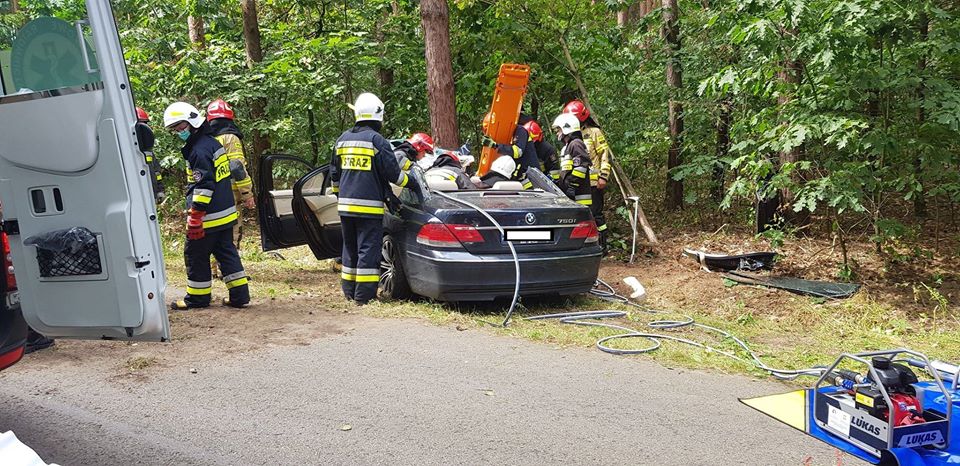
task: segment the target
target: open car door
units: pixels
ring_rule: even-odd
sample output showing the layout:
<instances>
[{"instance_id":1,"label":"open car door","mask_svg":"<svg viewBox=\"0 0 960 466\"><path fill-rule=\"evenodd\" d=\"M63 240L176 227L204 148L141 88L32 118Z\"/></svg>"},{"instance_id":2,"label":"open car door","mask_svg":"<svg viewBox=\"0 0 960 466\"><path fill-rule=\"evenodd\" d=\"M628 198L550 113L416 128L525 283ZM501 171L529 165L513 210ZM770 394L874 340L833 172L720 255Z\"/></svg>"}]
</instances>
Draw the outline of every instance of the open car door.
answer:
<instances>
[{"instance_id":1,"label":"open car door","mask_svg":"<svg viewBox=\"0 0 960 466\"><path fill-rule=\"evenodd\" d=\"M0 35L0 51L12 50L10 68L2 67L6 94L0 94L0 196L3 204L4 229L9 237L23 315L31 327L48 336L162 341L170 338L164 294L165 286L164 263L149 171L135 137L135 109L120 43L109 0L88 0L59 18L33 16L12 40ZM32 16L29 7L20 13Z\"/></svg>"},{"instance_id":2,"label":"open car door","mask_svg":"<svg viewBox=\"0 0 960 466\"><path fill-rule=\"evenodd\" d=\"M314 170L314 166L301 158L289 155L265 155L261 160L258 173L259 199L259 220L262 247L265 252L307 244L307 239L302 228L297 223L293 208L293 187L300 178Z\"/></svg>"},{"instance_id":3,"label":"open car door","mask_svg":"<svg viewBox=\"0 0 960 466\"><path fill-rule=\"evenodd\" d=\"M323 165L298 180L294 187L293 204L293 211L299 225L306 234L311 249L317 259L326 259L340 256L342 249L342 233L338 209L338 198L330 191L329 165Z\"/></svg>"}]
</instances>

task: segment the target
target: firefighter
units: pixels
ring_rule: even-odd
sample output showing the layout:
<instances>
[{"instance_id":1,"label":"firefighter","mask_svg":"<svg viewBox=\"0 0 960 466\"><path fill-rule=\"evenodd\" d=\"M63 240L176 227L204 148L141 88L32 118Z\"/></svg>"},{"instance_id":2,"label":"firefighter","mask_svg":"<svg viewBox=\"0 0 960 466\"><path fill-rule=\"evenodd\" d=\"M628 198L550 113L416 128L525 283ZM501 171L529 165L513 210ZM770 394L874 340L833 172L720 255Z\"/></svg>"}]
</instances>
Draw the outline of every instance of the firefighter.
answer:
<instances>
[{"instance_id":1,"label":"firefighter","mask_svg":"<svg viewBox=\"0 0 960 466\"><path fill-rule=\"evenodd\" d=\"M225 148L213 137L210 125L196 108L184 102L176 102L166 108L163 120L165 127L185 141L181 151L187 162L188 187L186 192L187 214L187 238L184 254L187 276L187 293L184 299L171 303L171 309L178 310L207 307L210 303L212 287L210 263L211 253L218 260L223 281L229 291L229 297L222 300L224 305L238 308L246 306L249 302L248 280L235 245L232 240L232 230L239 218L232 191L230 163Z\"/></svg>"},{"instance_id":2,"label":"firefighter","mask_svg":"<svg viewBox=\"0 0 960 466\"><path fill-rule=\"evenodd\" d=\"M337 141L330 165L331 186L338 197L338 211L340 216L343 241L341 283L345 297L362 306L375 298L379 281L385 201L392 193L389 183L402 187L416 184L416 180L408 176L399 165L392 146L380 133L383 123L384 105L378 97L370 93L360 94L352 106L356 122L355 126L343 133Z\"/></svg>"},{"instance_id":3,"label":"firefighter","mask_svg":"<svg viewBox=\"0 0 960 466\"><path fill-rule=\"evenodd\" d=\"M486 134L486 128L490 119L490 113L483 119L484 132L485 134L481 142L483 146L490 147L496 149L499 154L512 156L517 164L517 167L512 177L513 180L521 181L524 185L524 189L529 189L533 184L525 178L525 173L528 167L538 165L537 154L526 129L522 125L517 124L511 143L507 144L499 144Z\"/></svg>"},{"instance_id":4,"label":"firefighter","mask_svg":"<svg viewBox=\"0 0 960 466\"><path fill-rule=\"evenodd\" d=\"M206 117L215 138L223 147L229 160L233 193L238 214L238 220L233 229L233 240L238 252L241 248L242 232L242 208L253 209L255 205L255 200L252 181L246 168L246 161L242 144L243 134L234 122L234 112L231 105L220 98L208 104Z\"/></svg>"},{"instance_id":5,"label":"firefighter","mask_svg":"<svg viewBox=\"0 0 960 466\"><path fill-rule=\"evenodd\" d=\"M535 119L531 119L522 125L527 131L537 154L540 166L543 173L548 174L555 182L559 182L560 176L560 161L555 147L544 139L542 129Z\"/></svg>"},{"instance_id":6,"label":"firefighter","mask_svg":"<svg viewBox=\"0 0 960 466\"><path fill-rule=\"evenodd\" d=\"M590 114L589 110L584 103L578 100L573 100L564 107L563 112L574 114L581 123L583 138L592 162L592 167L590 175L591 194L593 203L592 210L600 235L600 245L606 250L607 225L605 221L604 208L604 194L611 171L611 164L612 154L604 134Z\"/></svg>"},{"instance_id":7,"label":"firefighter","mask_svg":"<svg viewBox=\"0 0 960 466\"><path fill-rule=\"evenodd\" d=\"M159 160L155 157L153 149L155 142L155 137L153 132L149 125L149 115L141 107L136 107L137 121L135 128L137 139L149 169L152 183L157 204L161 204L166 198L165 191L162 182L162 176L160 172Z\"/></svg>"},{"instance_id":8,"label":"firefighter","mask_svg":"<svg viewBox=\"0 0 960 466\"><path fill-rule=\"evenodd\" d=\"M498 158L491 164L491 168L484 176L479 178L475 183L477 189L491 189L497 182L510 180L516 168L516 163L511 156L503 155Z\"/></svg>"},{"instance_id":9,"label":"firefighter","mask_svg":"<svg viewBox=\"0 0 960 466\"><path fill-rule=\"evenodd\" d=\"M414 133L407 141L416 152L415 161L425 170L424 177L437 177L455 182L459 189L472 189L474 185L464 171L459 157L453 152L435 148L432 137L425 133ZM425 158L427 154L434 155L429 159Z\"/></svg>"},{"instance_id":10,"label":"firefighter","mask_svg":"<svg viewBox=\"0 0 960 466\"><path fill-rule=\"evenodd\" d=\"M564 145L561 151L561 185L568 197L580 204L590 207L592 202L589 179L591 163L581 132L580 122L575 115L564 113L554 119L553 126L558 138Z\"/></svg>"}]
</instances>

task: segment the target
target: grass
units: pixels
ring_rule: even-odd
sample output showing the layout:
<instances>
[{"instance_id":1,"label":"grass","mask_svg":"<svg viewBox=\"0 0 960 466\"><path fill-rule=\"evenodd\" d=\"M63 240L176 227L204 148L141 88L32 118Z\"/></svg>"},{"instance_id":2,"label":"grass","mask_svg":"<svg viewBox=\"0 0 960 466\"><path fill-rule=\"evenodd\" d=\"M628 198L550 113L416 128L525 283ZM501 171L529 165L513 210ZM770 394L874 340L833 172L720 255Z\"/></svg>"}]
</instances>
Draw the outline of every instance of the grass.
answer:
<instances>
[{"instance_id":1,"label":"grass","mask_svg":"<svg viewBox=\"0 0 960 466\"><path fill-rule=\"evenodd\" d=\"M657 297L655 304L663 309L675 309L676 313L655 315L588 297L558 300L524 302L528 306L508 328L497 327L510 303L501 301L492 305L447 305L426 301L376 302L359 309L366 315L383 318L413 318L464 329L479 329L497 334L562 347L592 348L598 339L623 332L610 329L563 324L557 321L525 321L521 316L577 310L617 309L631 311L629 319L620 319L618 323L642 332L664 333L694 340L724 351L733 352L746 360L747 356L733 341L711 332L691 327L673 331L650 330L647 322L658 319L681 319L687 314L698 322L725 330L748 343L769 367L796 369L829 364L841 353L904 347L922 352L933 358L949 361L960 361L960 324L946 297L921 290L917 292L927 292L929 312L907 312L865 289L846 301L822 301L798 296L779 300L775 310L747 304L744 299L735 299L710 309L700 308L696 300ZM317 261L307 247L282 250L284 260L260 251L259 238L247 238L241 256L251 278L251 292L254 297L276 299L309 299L319 307L334 310L356 309L340 297L337 272L332 271L332 261ZM645 356L671 367L698 368L763 377L768 375L751 365L704 350L673 342L664 342L661 348ZM185 282L180 240L167 238L165 245L169 283L182 287ZM638 349L651 345L647 339L634 338L612 341L611 346L624 349ZM749 291L749 286L731 287L735 297ZM214 295L225 296L225 288L219 282L214 288Z\"/></svg>"},{"instance_id":2,"label":"grass","mask_svg":"<svg viewBox=\"0 0 960 466\"><path fill-rule=\"evenodd\" d=\"M157 357L149 357L139 356L137 357L133 357L128 359L125 364L126 368L131 372L138 372L143 370L157 363Z\"/></svg>"}]
</instances>

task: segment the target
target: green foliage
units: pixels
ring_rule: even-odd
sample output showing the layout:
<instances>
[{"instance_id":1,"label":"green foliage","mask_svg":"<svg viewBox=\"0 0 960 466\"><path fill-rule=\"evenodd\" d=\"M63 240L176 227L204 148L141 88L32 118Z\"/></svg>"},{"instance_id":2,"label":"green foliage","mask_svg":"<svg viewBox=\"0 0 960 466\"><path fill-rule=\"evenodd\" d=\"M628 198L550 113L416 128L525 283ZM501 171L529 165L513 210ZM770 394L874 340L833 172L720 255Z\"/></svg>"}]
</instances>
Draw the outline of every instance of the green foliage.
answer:
<instances>
[{"instance_id":1,"label":"green foliage","mask_svg":"<svg viewBox=\"0 0 960 466\"><path fill-rule=\"evenodd\" d=\"M680 57L684 85L677 96L684 108L683 165L667 174L667 94L661 10L656 10L618 29L614 13L634 2L565 0L503 1L456 0L450 4L451 47L461 139L476 144L481 120L489 105L496 73L502 62L527 63L534 69L524 109L546 126L567 100L580 96L574 77L582 77L594 111L627 174L641 187L645 204L659 205L667 176L685 182L685 203L713 208L716 173L727 172L721 207L738 208L780 191L792 194L790 209L869 221L879 245L895 234L887 220L905 221L899 207L922 196L960 202L960 21L952 7L939 1L879 2L872 0L735 0L728 2L680 1ZM335 138L352 123L347 103L362 91L378 91L387 103L386 133L394 137L429 129L423 36L418 3L410 0L385 1L263 0L258 3L264 60L247 64L239 2L220 0L149 1L126 0L114 6L137 103L156 116L173 100L185 99L202 106L218 96L236 104L239 125L248 133L255 129L269 135L273 152L292 153L322 164ZM0 16L0 38L9 37L29 17L44 14L73 19L82 16L82 1L47 2L22 0L22 13ZM158 151L172 183L183 182L176 140L160 134ZM191 47L187 32L187 14L204 18L206 48ZM724 102L732 109L729 152L718 150L718 127ZM266 102L265 116L253 120L249 110L258 99ZM788 152L798 156L795 162L781 157ZM564 56L567 45L573 67Z\"/></svg>"}]
</instances>

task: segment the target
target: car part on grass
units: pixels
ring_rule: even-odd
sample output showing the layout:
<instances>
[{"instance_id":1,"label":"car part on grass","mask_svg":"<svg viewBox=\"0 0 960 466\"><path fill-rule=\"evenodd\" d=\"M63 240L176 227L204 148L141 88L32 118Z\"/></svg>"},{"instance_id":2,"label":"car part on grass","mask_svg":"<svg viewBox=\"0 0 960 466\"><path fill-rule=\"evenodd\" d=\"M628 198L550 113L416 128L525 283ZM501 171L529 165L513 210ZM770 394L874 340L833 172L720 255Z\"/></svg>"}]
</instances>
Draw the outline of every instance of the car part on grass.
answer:
<instances>
[{"instance_id":1,"label":"car part on grass","mask_svg":"<svg viewBox=\"0 0 960 466\"><path fill-rule=\"evenodd\" d=\"M683 255L691 258L699 262L701 269L709 272L722 271L745 270L749 271L768 270L772 269L778 254L773 252L756 252L744 254L734 255L710 254L703 251L690 249L683 249Z\"/></svg>"},{"instance_id":2,"label":"car part on grass","mask_svg":"<svg viewBox=\"0 0 960 466\"><path fill-rule=\"evenodd\" d=\"M953 402L959 395L957 366L931 360L923 354L906 349L842 354L824 373L813 387L781 394L741 399L743 403L788 425L860 459L874 464L909 466L934 466L960 463L960 431L951 428L954 412L959 409ZM907 365L927 371L932 380L919 381L916 375Z\"/></svg>"},{"instance_id":3,"label":"car part on grass","mask_svg":"<svg viewBox=\"0 0 960 466\"><path fill-rule=\"evenodd\" d=\"M611 354L625 355L649 353L660 348L663 340L674 341L703 349L755 367L769 373L774 377L784 380L792 380L801 376L820 376L825 368L813 368L797 370L780 369L771 367L762 362L757 355L746 343L729 332L718 328L696 322L693 317L682 315L679 320L659 319L647 323L648 328L659 331L669 331L687 328L695 328L718 334L725 340L730 339L746 354L746 358L731 352L723 350L689 339L661 333L644 332L630 327L600 322L597 320L611 318L630 318L629 312L620 310L609 309L605 310L570 312L527 317L525 320L539 320L556 319L565 324L607 328L622 331L626 333L604 337L596 342L597 349ZM657 315L665 315L674 314L667 311L650 309L646 308L626 297L618 294L611 286L598 278L597 285L591 294L605 300L634 307L645 313ZM652 345L639 349L622 349L610 347L609 343L617 339L642 338L649 340Z\"/></svg>"},{"instance_id":4,"label":"car part on grass","mask_svg":"<svg viewBox=\"0 0 960 466\"><path fill-rule=\"evenodd\" d=\"M636 277L628 276L623 280L626 285L630 286L633 291L629 297L636 302L643 302L646 298L646 290Z\"/></svg>"},{"instance_id":5,"label":"car part on grass","mask_svg":"<svg viewBox=\"0 0 960 466\"><path fill-rule=\"evenodd\" d=\"M849 298L859 290L859 284L807 280L790 277L774 276L765 276L739 271L732 271L723 275L724 278L743 284L756 285L786 290L798 294L830 299L842 299Z\"/></svg>"}]
</instances>

